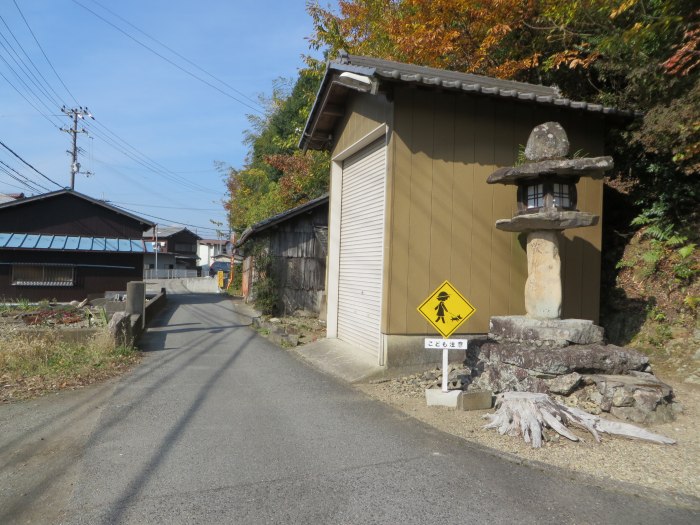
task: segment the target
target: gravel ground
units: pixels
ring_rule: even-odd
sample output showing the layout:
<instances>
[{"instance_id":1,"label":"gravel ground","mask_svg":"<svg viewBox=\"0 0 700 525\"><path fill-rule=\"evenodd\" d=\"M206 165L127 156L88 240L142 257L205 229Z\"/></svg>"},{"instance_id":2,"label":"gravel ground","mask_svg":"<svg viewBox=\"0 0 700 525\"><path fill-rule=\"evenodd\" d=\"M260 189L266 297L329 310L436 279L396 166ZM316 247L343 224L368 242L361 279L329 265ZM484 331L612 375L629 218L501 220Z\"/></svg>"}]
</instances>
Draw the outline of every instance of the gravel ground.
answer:
<instances>
[{"instance_id":1,"label":"gravel ground","mask_svg":"<svg viewBox=\"0 0 700 525\"><path fill-rule=\"evenodd\" d=\"M677 445L665 446L603 435L601 443L596 443L590 434L575 432L585 441L572 442L562 438L546 442L541 449L533 449L520 438L501 436L494 430L483 430L486 421L481 417L492 410L466 412L440 407L427 407L423 390L406 384L406 380L397 379L383 382L354 385L373 398L389 404L411 416L440 430L509 455L516 459L543 463L611 481L621 481L653 489L694 507L700 508L700 489L700 433L697 428L700 414L700 386L666 381L673 386L677 399L685 409L674 422L649 427L653 431L677 440Z\"/></svg>"}]
</instances>

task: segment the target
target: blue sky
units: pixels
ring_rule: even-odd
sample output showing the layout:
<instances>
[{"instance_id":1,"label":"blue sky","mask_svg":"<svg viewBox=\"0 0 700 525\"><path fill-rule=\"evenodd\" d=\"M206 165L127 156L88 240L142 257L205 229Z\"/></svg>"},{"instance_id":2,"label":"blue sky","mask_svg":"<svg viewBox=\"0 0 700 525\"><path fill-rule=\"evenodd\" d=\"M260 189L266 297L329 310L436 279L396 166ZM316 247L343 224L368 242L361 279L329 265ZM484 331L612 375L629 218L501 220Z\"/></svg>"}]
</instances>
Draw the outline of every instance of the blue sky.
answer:
<instances>
[{"instance_id":1,"label":"blue sky","mask_svg":"<svg viewBox=\"0 0 700 525\"><path fill-rule=\"evenodd\" d=\"M205 238L214 236L210 219L226 222L221 202L226 192L222 177L214 168L214 160L241 168L247 152L242 133L249 127L246 115L253 113L260 95L270 95L275 78L294 78L303 63L302 55L311 53L305 38L311 33L311 21L305 10L305 0L201 0L197 2L180 0L3 0L0 5L0 74L0 112L0 140L61 187L70 185L70 135L58 130L71 124L58 105L88 107L96 121L87 120L89 135L78 135L81 169L94 172L94 176L76 175L75 190L113 203L162 224L188 224ZM10 168L53 191L59 189L16 159L10 152L0 146L0 167L18 177ZM86 9L86 7L174 62L227 93L215 90L152 53ZM37 195L6 173L0 169L0 193L20 192ZM228 85L223 85L148 37L153 37ZM52 65L48 64L24 21L23 15ZM22 77L27 86L17 79L13 70Z\"/></svg>"}]
</instances>

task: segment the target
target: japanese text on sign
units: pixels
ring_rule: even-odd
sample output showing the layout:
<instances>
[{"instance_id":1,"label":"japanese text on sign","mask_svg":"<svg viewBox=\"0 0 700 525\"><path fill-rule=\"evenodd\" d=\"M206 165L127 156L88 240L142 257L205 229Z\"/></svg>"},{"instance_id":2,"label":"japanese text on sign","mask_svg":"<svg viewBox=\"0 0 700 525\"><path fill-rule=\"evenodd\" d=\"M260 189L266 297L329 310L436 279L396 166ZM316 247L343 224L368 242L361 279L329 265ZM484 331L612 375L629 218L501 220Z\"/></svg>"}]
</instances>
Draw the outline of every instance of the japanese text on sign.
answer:
<instances>
[{"instance_id":1,"label":"japanese text on sign","mask_svg":"<svg viewBox=\"0 0 700 525\"><path fill-rule=\"evenodd\" d=\"M454 349L458 350L463 349L467 349L468 345L468 339L449 339L429 338L425 338L425 349Z\"/></svg>"}]
</instances>

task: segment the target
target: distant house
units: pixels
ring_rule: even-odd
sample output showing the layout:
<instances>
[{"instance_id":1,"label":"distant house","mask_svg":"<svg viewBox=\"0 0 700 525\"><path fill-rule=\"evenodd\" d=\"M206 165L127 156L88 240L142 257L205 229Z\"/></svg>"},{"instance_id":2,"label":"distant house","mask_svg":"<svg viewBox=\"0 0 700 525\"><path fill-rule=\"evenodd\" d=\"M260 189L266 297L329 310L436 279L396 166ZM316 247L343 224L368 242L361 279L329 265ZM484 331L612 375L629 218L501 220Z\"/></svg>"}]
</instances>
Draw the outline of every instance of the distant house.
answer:
<instances>
[{"instance_id":1,"label":"distant house","mask_svg":"<svg viewBox=\"0 0 700 525\"><path fill-rule=\"evenodd\" d=\"M601 155L606 127L629 117L628 112L563 98L556 87L529 84L376 59L344 54L329 63L300 142L300 148L331 151L328 277L328 336L350 342L357 351L372 355L380 366L399 366L434 361L437 354L424 348L424 338L436 333L416 309L444 280L449 280L476 308L476 314L459 328L460 335L487 334L491 315L524 314L523 288L527 277L527 261L522 236L496 230L495 220L512 217L517 209L516 186L486 184L487 177L498 168L512 165L534 126L551 120L561 123L569 135L572 152L581 149L589 156ZM599 315L601 224L565 232L562 248L563 316L597 321ZM598 215L602 213L603 174L577 182L578 205L581 210Z\"/></svg>"},{"instance_id":2,"label":"distant house","mask_svg":"<svg viewBox=\"0 0 700 525\"><path fill-rule=\"evenodd\" d=\"M26 194L22 193L12 193L6 194L0 193L0 204L7 202L10 202L15 200L24 198Z\"/></svg>"},{"instance_id":3,"label":"distant house","mask_svg":"<svg viewBox=\"0 0 700 525\"><path fill-rule=\"evenodd\" d=\"M226 246L229 241L225 239L201 239L198 241L197 252L199 259L199 265L201 268L202 275L208 275L211 264L218 260L230 260L230 257L226 253Z\"/></svg>"},{"instance_id":4,"label":"distant house","mask_svg":"<svg viewBox=\"0 0 700 525\"><path fill-rule=\"evenodd\" d=\"M243 294L247 300L253 298L252 285L257 277L253 257L253 246L257 244L272 257L272 272L278 288L280 314L291 314L298 310L303 310L325 314L325 281L327 242L328 208L329 196L325 195L292 209L259 222L246 230L236 244L237 251L244 257L242 271L242 282Z\"/></svg>"},{"instance_id":5,"label":"distant house","mask_svg":"<svg viewBox=\"0 0 700 525\"><path fill-rule=\"evenodd\" d=\"M143 234L143 240L153 246L157 246L158 269L170 269L197 270L199 257L197 253L197 243L202 238L185 227L173 226L165 227L160 225L150 229ZM148 256L146 261L147 269L155 269L155 263L156 255Z\"/></svg>"},{"instance_id":6,"label":"distant house","mask_svg":"<svg viewBox=\"0 0 700 525\"><path fill-rule=\"evenodd\" d=\"M152 249L142 241L143 231L154 226L152 222L93 198L70 190L60 190L55 192L0 203L0 298L7 300L25 299L30 300L54 299L61 301L78 300L88 297L102 296L105 291L125 291L127 282L142 279L144 255Z\"/></svg>"}]
</instances>

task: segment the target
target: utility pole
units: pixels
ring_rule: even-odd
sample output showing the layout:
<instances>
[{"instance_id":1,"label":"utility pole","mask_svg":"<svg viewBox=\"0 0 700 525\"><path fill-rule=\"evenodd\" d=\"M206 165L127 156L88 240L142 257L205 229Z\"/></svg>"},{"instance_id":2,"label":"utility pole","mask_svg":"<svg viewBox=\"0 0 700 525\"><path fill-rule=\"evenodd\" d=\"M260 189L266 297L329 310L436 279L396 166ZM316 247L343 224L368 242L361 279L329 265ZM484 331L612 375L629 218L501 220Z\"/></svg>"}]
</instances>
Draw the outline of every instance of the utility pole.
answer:
<instances>
[{"instance_id":1,"label":"utility pole","mask_svg":"<svg viewBox=\"0 0 700 525\"><path fill-rule=\"evenodd\" d=\"M62 112L72 119L72 127L68 129L60 128L63 131L72 135L72 150L67 152L72 157L71 168L71 190L74 190L75 184L75 174L80 173L80 164L78 161L78 154L77 137L78 133L88 133L85 129L78 129L78 119L82 119L88 117L94 120L87 107L72 108L70 109L63 106L61 109ZM91 175L91 172L82 172L87 176Z\"/></svg>"}]
</instances>

